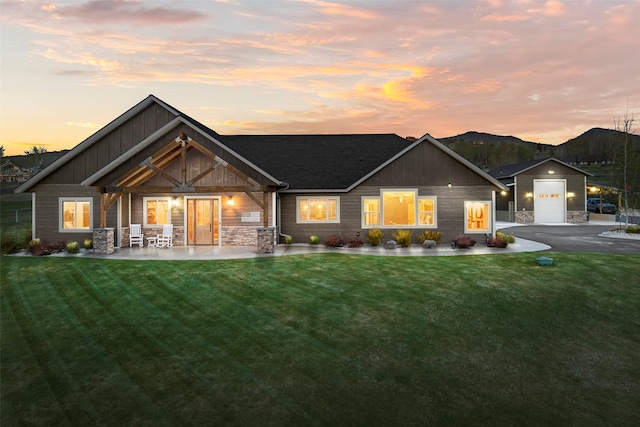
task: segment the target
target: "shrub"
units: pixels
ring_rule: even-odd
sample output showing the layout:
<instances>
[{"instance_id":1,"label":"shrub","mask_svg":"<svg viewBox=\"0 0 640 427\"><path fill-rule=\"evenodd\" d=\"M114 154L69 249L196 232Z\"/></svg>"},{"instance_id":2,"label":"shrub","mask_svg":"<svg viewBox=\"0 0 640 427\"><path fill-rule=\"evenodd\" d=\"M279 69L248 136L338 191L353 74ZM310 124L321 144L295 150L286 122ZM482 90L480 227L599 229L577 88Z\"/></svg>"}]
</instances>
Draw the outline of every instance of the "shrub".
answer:
<instances>
[{"instance_id":1,"label":"shrub","mask_svg":"<svg viewBox=\"0 0 640 427\"><path fill-rule=\"evenodd\" d=\"M442 233L437 231L424 231L418 235L417 238L420 244L424 243L424 241L429 240L435 241L437 245L438 244L440 243L442 237Z\"/></svg>"},{"instance_id":2,"label":"shrub","mask_svg":"<svg viewBox=\"0 0 640 427\"><path fill-rule=\"evenodd\" d=\"M84 242L84 248L87 249L93 249L93 241L90 239L86 239Z\"/></svg>"},{"instance_id":3,"label":"shrub","mask_svg":"<svg viewBox=\"0 0 640 427\"><path fill-rule=\"evenodd\" d=\"M503 240L508 244L513 244L515 241L515 236L498 231L496 233L496 238L499 238Z\"/></svg>"},{"instance_id":4,"label":"shrub","mask_svg":"<svg viewBox=\"0 0 640 427\"><path fill-rule=\"evenodd\" d=\"M380 229L376 228L369 230L367 238L368 243L372 246L376 246L380 245L381 241L382 241L383 233Z\"/></svg>"},{"instance_id":5,"label":"shrub","mask_svg":"<svg viewBox=\"0 0 640 427\"><path fill-rule=\"evenodd\" d=\"M626 233L635 234L640 234L640 226L637 226L631 225L627 227L626 232Z\"/></svg>"},{"instance_id":6,"label":"shrub","mask_svg":"<svg viewBox=\"0 0 640 427\"><path fill-rule=\"evenodd\" d=\"M340 236L334 234L327 237L324 241L324 245L328 247L340 247L344 246L344 242Z\"/></svg>"},{"instance_id":7,"label":"shrub","mask_svg":"<svg viewBox=\"0 0 640 427\"><path fill-rule=\"evenodd\" d=\"M294 243L294 240L292 236L286 235L284 238L285 245L286 244L290 244Z\"/></svg>"},{"instance_id":8,"label":"shrub","mask_svg":"<svg viewBox=\"0 0 640 427\"><path fill-rule=\"evenodd\" d=\"M66 249L67 253L75 254L79 252L79 247L78 242L73 241L66 244Z\"/></svg>"},{"instance_id":9,"label":"shrub","mask_svg":"<svg viewBox=\"0 0 640 427\"><path fill-rule=\"evenodd\" d=\"M3 235L0 241L0 254L10 254L19 252L23 247L22 243L14 237L10 235Z\"/></svg>"},{"instance_id":10,"label":"shrub","mask_svg":"<svg viewBox=\"0 0 640 427\"><path fill-rule=\"evenodd\" d=\"M349 239L348 246L349 248L353 248L362 247L364 242L363 241L360 237L357 236L350 240Z\"/></svg>"},{"instance_id":11,"label":"shrub","mask_svg":"<svg viewBox=\"0 0 640 427\"><path fill-rule=\"evenodd\" d=\"M41 240L38 238L34 238L36 239L32 239L29 243L29 247L38 246L42 245L41 244Z\"/></svg>"},{"instance_id":12,"label":"shrub","mask_svg":"<svg viewBox=\"0 0 640 427\"><path fill-rule=\"evenodd\" d=\"M502 248L506 248L508 244L508 242L502 238L497 236L495 237L492 236L488 238L487 242L487 246L491 247Z\"/></svg>"},{"instance_id":13,"label":"shrub","mask_svg":"<svg viewBox=\"0 0 640 427\"><path fill-rule=\"evenodd\" d=\"M461 248L468 248L475 245L476 241L469 236L467 235L459 235L455 240L455 246Z\"/></svg>"},{"instance_id":14,"label":"shrub","mask_svg":"<svg viewBox=\"0 0 640 427\"><path fill-rule=\"evenodd\" d=\"M320 239L318 235L312 235L311 237L310 235L309 243L313 245L316 245L320 243Z\"/></svg>"},{"instance_id":15,"label":"shrub","mask_svg":"<svg viewBox=\"0 0 640 427\"><path fill-rule=\"evenodd\" d=\"M410 246L411 244L411 231L408 230L398 229L397 232L391 232L392 236L394 239L400 246L405 248Z\"/></svg>"}]
</instances>

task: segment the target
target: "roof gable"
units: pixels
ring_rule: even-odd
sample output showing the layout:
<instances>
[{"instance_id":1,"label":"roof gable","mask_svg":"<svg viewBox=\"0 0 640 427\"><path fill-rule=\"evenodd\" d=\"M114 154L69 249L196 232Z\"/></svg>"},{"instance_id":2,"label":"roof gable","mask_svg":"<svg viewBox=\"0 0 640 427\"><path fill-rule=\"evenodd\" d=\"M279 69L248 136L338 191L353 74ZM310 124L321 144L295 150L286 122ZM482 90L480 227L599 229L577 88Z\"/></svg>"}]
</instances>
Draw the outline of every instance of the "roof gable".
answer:
<instances>
[{"instance_id":1,"label":"roof gable","mask_svg":"<svg viewBox=\"0 0 640 427\"><path fill-rule=\"evenodd\" d=\"M541 159L496 167L488 173L495 178L500 179L512 178L516 176L549 162L553 162L576 171L587 176L593 176L592 174L572 166L552 157Z\"/></svg>"}]
</instances>

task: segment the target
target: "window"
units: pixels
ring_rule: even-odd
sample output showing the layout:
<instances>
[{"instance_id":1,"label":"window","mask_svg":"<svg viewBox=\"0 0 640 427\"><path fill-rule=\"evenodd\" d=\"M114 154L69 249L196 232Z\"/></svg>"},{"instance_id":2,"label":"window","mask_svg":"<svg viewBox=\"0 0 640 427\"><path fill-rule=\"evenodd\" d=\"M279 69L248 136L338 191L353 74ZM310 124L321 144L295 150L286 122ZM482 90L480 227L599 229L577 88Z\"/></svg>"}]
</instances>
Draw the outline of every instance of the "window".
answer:
<instances>
[{"instance_id":1,"label":"window","mask_svg":"<svg viewBox=\"0 0 640 427\"><path fill-rule=\"evenodd\" d=\"M362 197L362 228L386 227L388 228L403 227L433 228L437 227L437 201L435 196L417 196L417 190L397 189L390 190L381 190L381 197Z\"/></svg>"},{"instance_id":2,"label":"window","mask_svg":"<svg viewBox=\"0 0 640 427\"><path fill-rule=\"evenodd\" d=\"M171 222L170 198L143 198L143 213L145 221L145 226L161 225L170 224Z\"/></svg>"},{"instance_id":3,"label":"window","mask_svg":"<svg viewBox=\"0 0 640 427\"><path fill-rule=\"evenodd\" d=\"M491 222L490 211L491 204L487 201L469 201L465 203L465 232L471 233L490 232Z\"/></svg>"},{"instance_id":4,"label":"window","mask_svg":"<svg viewBox=\"0 0 640 427\"><path fill-rule=\"evenodd\" d=\"M434 227L437 225L435 221L436 207L436 197L422 197L418 199L418 226L430 226Z\"/></svg>"},{"instance_id":5,"label":"window","mask_svg":"<svg viewBox=\"0 0 640 427\"><path fill-rule=\"evenodd\" d=\"M363 228L370 228L380 226L380 198L363 198L362 201L363 208L362 210L363 214L362 223Z\"/></svg>"},{"instance_id":6,"label":"window","mask_svg":"<svg viewBox=\"0 0 640 427\"><path fill-rule=\"evenodd\" d=\"M92 208L93 198L60 198L59 201L60 223L59 228L61 232L92 230Z\"/></svg>"},{"instance_id":7,"label":"window","mask_svg":"<svg viewBox=\"0 0 640 427\"><path fill-rule=\"evenodd\" d=\"M339 197L311 197L307 198L303 197L297 197L297 222L317 222L332 223L339 222Z\"/></svg>"}]
</instances>

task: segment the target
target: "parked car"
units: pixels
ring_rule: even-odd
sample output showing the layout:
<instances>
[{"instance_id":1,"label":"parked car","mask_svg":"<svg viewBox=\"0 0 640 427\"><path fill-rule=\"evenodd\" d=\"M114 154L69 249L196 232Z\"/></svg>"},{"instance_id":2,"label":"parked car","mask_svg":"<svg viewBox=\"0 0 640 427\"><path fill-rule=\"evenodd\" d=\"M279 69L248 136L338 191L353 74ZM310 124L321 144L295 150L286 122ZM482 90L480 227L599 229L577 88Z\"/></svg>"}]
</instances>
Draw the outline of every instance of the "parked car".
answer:
<instances>
[{"instance_id":1,"label":"parked car","mask_svg":"<svg viewBox=\"0 0 640 427\"><path fill-rule=\"evenodd\" d=\"M591 198L587 200L587 209L589 212L609 214L616 214L618 208L613 204L605 200L602 200L598 198Z\"/></svg>"}]
</instances>

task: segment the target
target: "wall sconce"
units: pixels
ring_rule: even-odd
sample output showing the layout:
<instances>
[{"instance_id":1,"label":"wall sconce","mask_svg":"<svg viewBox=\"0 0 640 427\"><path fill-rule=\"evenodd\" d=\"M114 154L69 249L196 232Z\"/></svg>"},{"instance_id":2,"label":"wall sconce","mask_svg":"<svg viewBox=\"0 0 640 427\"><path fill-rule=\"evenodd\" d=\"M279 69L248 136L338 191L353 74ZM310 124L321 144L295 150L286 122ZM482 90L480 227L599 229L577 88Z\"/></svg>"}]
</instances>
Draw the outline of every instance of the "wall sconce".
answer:
<instances>
[{"instance_id":1,"label":"wall sconce","mask_svg":"<svg viewBox=\"0 0 640 427\"><path fill-rule=\"evenodd\" d=\"M499 193L503 196L507 195L507 192L503 190Z\"/></svg>"},{"instance_id":2,"label":"wall sconce","mask_svg":"<svg viewBox=\"0 0 640 427\"><path fill-rule=\"evenodd\" d=\"M451 181L450 183L449 181L447 187L450 188L452 187Z\"/></svg>"},{"instance_id":3,"label":"wall sconce","mask_svg":"<svg viewBox=\"0 0 640 427\"><path fill-rule=\"evenodd\" d=\"M550 170L548 170L548 174L554 174L555 172L556 171Z\"/></svg>"},{"instance_id":4,"label":"wall sconce","mask_svg":"<svg viewBox=\"0 0 640 427\"><path fill-rule=\"evenodd\" d=\"M526 198L530 198L533 197L533 193L529 192L528 191L525 195Z\"/></svg>"},{"instance_id":5,"label":"wall sconce","mask_svg":"<svg viewBox=\"0 0 640 427\"><path fill-rule=\"evenodd\" d=\"M177 198L172 198L171 202L171 206L174 207L178 206L179 204L179 202Z\"/></svg>"},{"instance_id":6,"label":"wall sconce","mask_svg":"<svg viewBox=\"0 0 640 427\"><path fill-rule=\"evenodd\" d=\"M591 188L590 186L590 191L594 193L598 192L598 187L592 186Z\"/></svg>"},{"instance_id":7,"label":"wall sconce","mask_svg":"<svg viewBox=\"0 0 640 427\"><path fill-rule=\"evenodd\" d=\"M575 193L573 192L568 192L567 195L568 198L572 198L575 197Z\"/></svg>"},{"instance_id":8,"label":"wall sconce","mask_svg":"<svg viewBox=\"0 0 640 427\"><path fill-rule=\"evenodd\" d=\"M233 196L228 196L227 203L228 206L233 206L234 204Z\"/></svg>"}]
</instances>

